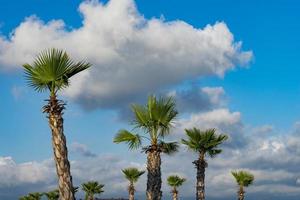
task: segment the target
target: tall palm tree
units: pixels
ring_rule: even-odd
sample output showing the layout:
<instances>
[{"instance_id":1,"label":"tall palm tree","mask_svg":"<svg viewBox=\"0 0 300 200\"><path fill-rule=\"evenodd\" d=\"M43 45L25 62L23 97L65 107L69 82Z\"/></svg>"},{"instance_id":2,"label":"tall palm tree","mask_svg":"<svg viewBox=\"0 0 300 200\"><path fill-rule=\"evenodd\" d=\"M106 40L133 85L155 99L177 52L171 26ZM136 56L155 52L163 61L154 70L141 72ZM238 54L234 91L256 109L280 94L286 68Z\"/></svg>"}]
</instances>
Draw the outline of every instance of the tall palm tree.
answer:
<instances>
[{"instance_id":1,"label":"tall palm tree","mask_svg":"<svg viewBox=\"0 0 300 200\"><path fill-rule=\"evenodd\" d=\"M100 194L104 192L103 187L105 186L102 184L97 183L99 182L93 181L88 181L90 182L83 183L82 186L82 190L86 193L85 198L85 200L94 200L94 195L96 194Z\"/></svg>"},{"instance_id":2,"label":"tall palm tree","mask_svg":"<svg viewBox=\"0 0 300 200\"><path fill-rule=\"evenodd\" d=\"M169 185L170 186L172 187L172 191L171 192L173 196L173 200L178 200L178 192L177 188L181 186L186 180L185 178L182 178L176 175L171 175L173 176L169 176L167 179L167 181Z\"/></svg>"},{"instance_id":3,"label":"tall palm tree","mask_svg":"<svg viewBox=\"0 0 300 200\"><path fill-rule=\"evenodd\" d=\"M154 96L149 96L148 99L147 105L144 106L135 104L131 107L134 114L134 118L133 122L135 130L141 130L148 136L142 136L138 134L125 130L120 130L114 138L114 142L117 143L125 142L129 145L129 149L136 149L141 147L143 139L147 139L149 142L149 144L141 149L147 154L147 190L146 192L147 200L161 200L162 195L161 186L162 182L161 177L161 153L171 154L177 151L179 146L177 142L171 142L167 143L163 141L164 137L169 134L175 119L178 113L175 107L175 102L173 98L160 98L158 99Z\"/></svg>"},{"instance_id":4,"label":"tall palm tree","mask_svg":"<svg viewBox=\"0 0 300 200\"><path fill-rule=\"evenodd\" d=\"M58 200L59 198L59 191L57 190L52 190L54 191L45 192L44 194L47 198L49 200Z\"/></svg>"},{"instance_id":5,"label":"tall palm tree","mask_svg":"<svg viewBox=\"0 0 300 200\"><path fill-rule=\"evenodd\" d=\"M196 200L204 200L205 198L205 168L207 167L207 163L205 159L206 155L212 158L221 153L223 151L217 147L224 142L228 137L223 134L219 134L221 135L216 134L216 129L210 129L203 131L200 130L196 128L191 128L193 129L185 129L186 134L188 138L187 140L183 139L182 138L182 143L188 147L191 150L198 153L199 158L192 163L195 164L197 171L196 195Z\"/></svg>"},{"instance_id":6,"label":"tall palm tree","mask_svg":"<svg viewBox=\"0 0 300 200\"><path fill-rule=\"evenodd\" d=\"M234 177L239 187L238 193L238 200L244 200L245 194L245 192L244 187L248 187L250 185L254 182L254 175L246 171L233 171L232 174Z\"/></svg>"},{"instance_id":7,"label":"tall palm tree","mask_svg":"<svg viewBox=\"0 0 300 200\"><path fill-rule=\"evenodd\" d=\"M71 60L67 53L61 50L54 49L50 49L40 53L36 58L32 64L25 64L23 65L28 83L32 87L39 92L50 91L50 97L47 101L48 103L43 108L43 112L47 113L47 117L49 121L49 125L52 132L52 142L58 178L58 187L61 200L74 200L74 196L72 190L73 186L72 183L72 179L70 171L70 165L68 159L68 154L65 135L63 129L63 111L65 107L65 103L57 99L57 92L69 86L69 79L78 73L90 67L90 63L80 62L75 62Z\"/></svg>"},{"instance_id":8,"label":"tall palm tree","mask_svg":"<svg viewBox=\"0 0 300 200\"><path fill-rule=\"evenodd\" d=\"M134 200L134 196L135 190L134 183L136 183L140 177L142 175L146 172L144 171L140 171L136 168L125 168L127 169L123 169L122 171L125 177L129 182L128 190L129 194L129 200Z\"/></svg>"}]
</instances>

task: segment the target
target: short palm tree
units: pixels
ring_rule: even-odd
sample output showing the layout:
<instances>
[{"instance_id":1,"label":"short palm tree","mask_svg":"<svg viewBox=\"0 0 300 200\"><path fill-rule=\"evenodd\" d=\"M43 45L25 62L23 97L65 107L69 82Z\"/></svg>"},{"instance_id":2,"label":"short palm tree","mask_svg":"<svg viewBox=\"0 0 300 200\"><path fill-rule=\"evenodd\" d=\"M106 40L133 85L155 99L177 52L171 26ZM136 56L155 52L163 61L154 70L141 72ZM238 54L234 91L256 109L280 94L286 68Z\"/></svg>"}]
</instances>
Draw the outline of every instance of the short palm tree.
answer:
<instances>
[{"instance_id":1,"label":"short palm tree","mask_svg":"<svg viewBox=\"0 0 300 200\"><path fill-rule=\"evenodd\" d=\"M207 163L205 159L206 155L212 158L221 153L223 151L217 147L224 142L228 138L227 136L223 134L217 135L216 133L216 129L210 129L203 131L200 130L196 128L191 128L193 129L186 129L185 131L188 138L187 140L183 139L182 138L182 143L188 147L188 149L198 153L199 155L198 159L193 162L195 164L197 171L196 195L196 200L204 200L205 198L205 168L207 167Z\"/></svg>"},{"instance_id":2,"label":"short palm tree","mask_svg":"<svg viewBox=\"0 0 300 200\"><path fill-rule=\"evenodd\" d=\"M63 111L65 107L65 103L57 99L57 93L63 89L69 86L69 79L78 73L90 67L90 63L80 62L75 62L71 60L67 53L61 50L51 49L42 52L37 56L32 65L27 63L23 65L28 83L32 87L38 92L49 91L51 97L47 100L48 104L43 107L43 112L48 114L49 125L52 132L52 143L54 152L54 156L58 178L58 186L61 200L74 200L74 196L72 190L73 186L72 183L72 179L70 171L70 165L68 159L68 154L65 135L63 129Z\"/></svg>"},{"instance_id":3,"label":"short palm tree","mask_svg":"<svg viewBox=\"0 0 300 200\"><path fill-rule=\"evenodd\" d=\"M59 191L57 190L52 190L54 191L45 192L44 194L47 198L49 200L58 200L59 198Z\"/></svg>"},{"instance_id":4,"label":"short palm tree","mask_svg":"<svg viewBox=\"0 0 300 200\"><path fill-rule=\"evenodd\" d=\"M140 171L136 168L125 168L127 169L123 169L122 171L125 177L129 182L128 190L129 194L129 200L134 200L134 196L135 190L134 183L136 183L140 177L142 175L146 172L144 171Z\"/></svg>"},{"instance_id":5,"label":"short palm tree","mask_svg":"<svg viewBox=\"0 0 300 200\"><path fill-rule=\"evenodd\" d=\"M245 194L245 192L244 187L248 187L250 185L254 182L254 175L246 171L233 171L232 174L234 177L239 187L238 192L238 200L244 200Z\"/></svg>"},{"instance_id":6,"label":"short palm tree","mask_svg":"<svg viewBox=\"0 0 300 200\"><path fill-rule=\"evenodd\" d=\"M85 196L85 200L94 200L94 195L96 194L100 194L104 192L103 187L105 186L102 184L97 183L99 182L93 181L88 181L90 182L83 183L82 186L82 190L86 193Z\"/></svg>"},{"instance_id":7,"label":"short palm tree","mask_svg":"<svg viewBox=\"0 0 300 200\"><path fill-rule=\"evenodd\" d=\"M125 130L120 130L115 137L114 140L115 143L119 143L123 142L127 143L130 149L136 149L141 147L142 143L142 139L147 139L150 143L145 147L142 148L147 155L147 169L148 173L147 178L147 190L146 192L147 200L161 200L162 196L161 186L162 182L161 177L161 153L171 154L177 151L179 146L177 142L171 142L167 143L162 140L169 134L175 119L178 113L175 107L175 102L173 98L160 98L158 99L154 96L149 96L148 99L147 105L144 106L135 104L131 107L134 114L134 118L133 122L135 130L141 130L148 136L142 136L138 134Z\"/></svg>"},{"instance_id":8,"label":"short palm tree","mask_svg":"<svg viewBox=\"0 0 300 200\"><path fill-rule=\"evenodd\" d=\"M179 187L187 180L184 178L182 178L176 175L172 175L167 178L168 185L172 187L172 191L171 192L173 196L173 200L178 200L178 187Z\"/></svg>"}]
</instances>

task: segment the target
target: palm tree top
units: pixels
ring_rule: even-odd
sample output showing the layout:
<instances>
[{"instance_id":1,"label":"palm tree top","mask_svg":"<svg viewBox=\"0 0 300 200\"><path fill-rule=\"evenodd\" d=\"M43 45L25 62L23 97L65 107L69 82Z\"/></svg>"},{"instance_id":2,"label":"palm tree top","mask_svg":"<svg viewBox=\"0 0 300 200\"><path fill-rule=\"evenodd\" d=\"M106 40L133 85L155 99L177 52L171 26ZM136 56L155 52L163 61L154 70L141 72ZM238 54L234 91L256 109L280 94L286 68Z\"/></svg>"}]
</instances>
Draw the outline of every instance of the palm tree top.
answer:
<instances>
[{"instance_id":1,"label":"palm tree top","mask_svg":"<svg viewBox=\"0 0 300 200\"><path fill-rule=\"evenodd\" d=\"M99 194L104 192L103 187L104 189L104 184L100 184L96 181L88 181L90 182L83 183L82 186L82 190L88 193Z\"/></svg>"},{"instance_id":2,"label":"palm tree top","mask_svg":"<svg viewBox=\"0 0 300 200\"><path fill-rule=\"evenodd\" d=\"M216 134L216 129L208 129L204 131L200 131L202 130L195 128L191 128L193 129L185 129L186 135L188 136L188 140L182 139L182 143L187 146L190 150L197 152L208 154L211 158L222 152L222 150L217 148L218 146L228 139L228 136L224 134Z\"/></svg>"},{"instance_id":3,"label":"palm tree top","mask_svg":"<svg viewBox=\"0 0 300 200\"><path fill-rule=\"evenodd\" d=\"M132 110L135 116L135 120L133 122L135 128L139 128L150 134L150 137L154 139L159 137L163 137L171 132L170 130L178 113L175 107L175 101L173 97L169 97L165 98L165 97L156 98L153 94L148 97L147 105L143 106L144 105L132 104Z\"/></svg>"},{"instance_id":4,"label":"palm tree top","mask_svg":"<svg viewBox=\"0 0 300 200\"><path fill-rule=\"evenodd\" d=\"M177 175L171 175L173 176L169 176L167 179L168 184L172 187L178 187L182 185L186 180L185 178L182 178Z\"/></svg>"},{"instance_id":5,"label":"palm tree top","mask_svg":"<svg viewBox=\"0 0 300 200\"><path fill-rule=\"evenodd\" d=\"M34 60L32 64L24 64L23 66L25 71L25 75L29 86L33 87L36 91L41 92L48 90L50 91L51 95L55 95L59 90L66 88L69 84L69 78L82 71L90 67L92 65L83 61L78 62L72 61L65 51L52 48L54 49L50 49L43 51L37 55L36 59Z\"/></svg>"},{"instance_id":6,"label":"palm tree top","mask_svg":"<svg viewBox=\"0 0 300 200\"><path fill-rule=\"evenodd\" d=\"M125 168L127 169L123 169L122 171L126 179L133 183L137 182L140 176L141 176L146 172L144 171L140 171L136 168Z\"/></svg>"},{"instance_id":7,"label":"palm tree top","mask_svg":"<svg viewBox=\"0 0 300 200\"><path fill-rule=\"evenodd\" d=\"M243 186L247 187L253 183L254 181L254 175L249 172L245 171L233 171L231 172L239 186Z\"/></svg>"},{"instance_id":8,"label":"palm tree top","mask_svg":"<svg viewBox=\"0 0 300 200\"><path fill-rule=\"evenodd\" d=\"M153 146L158 147L163 152L169 154L176 152L179 146L176 142L167 143L163 142L164 137L169 134L178 113L175 107L175 101L173 97L163 97L157 98L153 95L148 96L148 101L145 106L136 104L132 105L132 109L134 114L134 119L133 123L134 127L134 131L137 130L141 130L146 134L144 135L137 134L126 130L120 130L115 137L114 140L115 143L120 143L122 142L127 143L130 149L136 149L141 147L143 139L146 139L150 141L150 145L145 148L149 150L149 147Z\"/></svg>"}]
</instances>

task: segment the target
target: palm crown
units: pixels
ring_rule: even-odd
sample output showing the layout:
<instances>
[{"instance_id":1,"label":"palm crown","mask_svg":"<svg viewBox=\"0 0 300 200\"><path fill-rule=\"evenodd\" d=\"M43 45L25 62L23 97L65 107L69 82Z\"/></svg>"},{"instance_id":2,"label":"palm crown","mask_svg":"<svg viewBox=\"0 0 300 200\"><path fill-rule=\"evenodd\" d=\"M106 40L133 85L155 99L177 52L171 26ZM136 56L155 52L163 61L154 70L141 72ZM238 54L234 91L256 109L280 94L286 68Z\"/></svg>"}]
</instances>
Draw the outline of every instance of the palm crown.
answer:
<instances>
[{"instance_id":1,"label":"palm crown","mask_svg":"<svg viewBox=\"0 0 300 200\"><path fill-rule=\"evenodd\" d=\"M172 187L178 187L182 185L186 180L185 178L182 178L176 175L172 175L174 176L169 176L167 179L168 184Z\"/></svg>"},{"instance_id":2,"label":"palm crown","mask_svg":"<svg viewBox=\"0 0 300 200\"><path fill-rule=\"evenodd\" d=\"M196 128L192 128L194 129L186 129L185 131L188 138L187 140L183 139L182 138L182 143L188 147L189 149L193 151L202 153L207 154L211 157L213 157L218 154L222 152L222 150L217 148L220 144L224 142L228 138L227 136L222 134L218 135L216 133L216 129L210 129L203 131L200 130Z\"/></svg>"},{"instance_id":3,"label":"palm crown","mask_svg":"<svg viewBox=\"0 0 300 200\"><path fill-rule=\"evenodd\" d=\"M233 171L232 174L236 180L237 184L240 186L248 187L250 185L254 182L254 175L251 174L251 173L244 171Z\"/></svg>"},{"instance_id":4,"label":"palm crown","mask_svg":"<svg viewBox=\"0 0 300 200\"><path fill-rule=\"evenodd\" d=\"M127 169L123 169L122 171L126 179L128 180L132 183L134 183L138 181L139 177L145 173L145 171L140 171L136 168L125 168Z\"/></svg>"},{"instance_id":5,"label":"palm crown","mask_svg":"<svg viewBox=\"0 0 300 200\"><path fill-rule=\"evenodd\" d=\"M166 98L162 98L162 97L158 99L154 96L149 96L148 101L146 106L138 105L135 104L131 107L135 117L133 123L135 129L139 129L144 131L147 136L140 136L142 135L132 133L126 130L120 130L114 139L114 142L117 143L123 142L127 143L130 149L134 149L139 148L142 144L142 139L145 138L149 140L152 145L158 145L164 153L172 153L176 151L179 145L176 142L166 143L161 140L170 133L170 129L172 128L174 121L178 113L175 107L175 102L172 97Z\"/></svg>"},{"instance_id":6,"label":"palm crown","mask_svg":"<svg viewBox=\"0 0 300 200\"><path fill-rule=\"evenodd\" d=\"M28 83L32 87L36 90L40 92L47 90L50 90L51 95L55 95L58 91L68 86L69 84L69 78L82 71L90 67L90 64L82 61L78 62L71 60L66 52L62 50L53 49L49 49L44 51L37 56L32 65L28 64L23 65Z\"/></svg>"},{"instance_id":7,"label":"palm crown","mask_svg":"<svg viewBox=\"0 0 300 200\"><path fill-rule=\"evenodd\" d=\"M95 194L99 194L104 192L103 187L105 186L102 184L97 183L99 182L94 181L90 181L86 183L83 183L82 186L82 190L85 191L88 196L93 196Z\"/></svg>"}]
</instances>

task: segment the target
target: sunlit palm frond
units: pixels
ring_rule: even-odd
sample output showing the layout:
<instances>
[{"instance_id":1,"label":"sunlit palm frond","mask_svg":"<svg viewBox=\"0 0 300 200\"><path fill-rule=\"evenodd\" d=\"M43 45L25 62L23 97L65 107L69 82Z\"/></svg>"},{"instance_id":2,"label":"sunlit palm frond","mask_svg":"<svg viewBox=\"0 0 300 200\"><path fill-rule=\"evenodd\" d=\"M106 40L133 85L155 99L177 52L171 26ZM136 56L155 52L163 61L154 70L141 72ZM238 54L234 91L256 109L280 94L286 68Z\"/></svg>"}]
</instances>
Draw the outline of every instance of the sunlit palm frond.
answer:
<instances>
[{"instance_id":1,"label":"sunlit palm frond","mask_svg":"<svg viewBox=\"0 0 300 200\"><path fill-rule=\"evenodd\" d=\"M209 155L207 156L213 157L222 152L222 150L217 148L222 143L227 140L228 136L223 134L216 134L216 129L208 129L204 131L202 131L196 128L191 128L193 129L186 129L185 131L188 138L186 139L182 139L182 144L186 145L190 150L198 152L203 152Z\"/></svg>"},{"instance_id":2,"label":"sunlit palm frond","mask_svg":"<svg viewBox=\"0 0 300 200\"><path fill-rule=\"evenodd\" d=\"M233 171L231 172L234 177L236 181L239 186L243 186L247 187L252 184L253 184L254 180L254 175L249 172L245 171Z\"/></svg>"},{"instance_id":3,"label":"sunlit palm frond","mask_svg":"<svg viewBox=\"0 0 300 200\"><path fill-rule=\"evenodd\" d=\"M126 179L133 183L137 182L140 176L142 176L145 172L146 171L141 171L136 168L125 168L127 169L123 169L122 171Z\"/></svg>"},{"instance_id":4,"label":"sunlit palm frond","mask_svg":"<svg viewBox=\"0 0 300 200\"><path fill-rule=\"evenodd\" d=\"M138 134L134 134L126 130L120 130L117 134L114 139L114 143L120 143L124 142L128 144L130 150L131 149L136 149L140 147L142 143L142 139L141 138Z\"/></svg>"},{"instance_id":5,"label":"sunlit palm frond","mask_svg":"<svg viewBox=\"0 0 300 200\"><path fill-rule=\"evenodd\" d=\"M82 190L88 194L90 195L99 194L104 192L103 187L104 189L104 185L102 184L100 184L96 181L88 181L90 182L83 183L82 186Z\"/></svg>"},{"instance_id":6,"label":"sunlit palm frond","mask_svg":"<svg viewBox=\"0 0 300 200\"><path fill-rule=\"evenodd\" d=\"M83 61L77 62L71 60L66 52L62 50L54 49L49 49L40 53L33 62L33 64L25 64L23 65L25 73L26 78L29 86L33 87L36 91L41 92L48 90L53 94L69 85L69 79L76 74L90 67L92 65Z\"/></svg>"},{"instance_id":7,"label":"sunlit palm frond","mask_svg":"<svg viewBox=\"0 0 300 200\"><path fill-rule=\"evenodd\" d=\"M150 95L146 106L143 106L134 104L132 107L135 117L134 123L136 128L142 128L145 132L149 133L152 140L156 140L160 137L162 138L166 135L170 133L170 129L172 128L175 119L178 113L175 107L175 102L172 97L164 98L162 97L157 99L154 95Z\"/></svg>"},{"instance_id":8,"label":"sunlit palm frond","mask_svg":"<svg viewBox=\"0 0 300 200\"><path fill-rule=\"evenodd\" d=\"M172 187L178 187L182 185L186 180L185 178L182 178L177 175L171 175L173 176L169 176L167 179L168 184Z\"/></svg>"}]
</instances>

